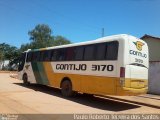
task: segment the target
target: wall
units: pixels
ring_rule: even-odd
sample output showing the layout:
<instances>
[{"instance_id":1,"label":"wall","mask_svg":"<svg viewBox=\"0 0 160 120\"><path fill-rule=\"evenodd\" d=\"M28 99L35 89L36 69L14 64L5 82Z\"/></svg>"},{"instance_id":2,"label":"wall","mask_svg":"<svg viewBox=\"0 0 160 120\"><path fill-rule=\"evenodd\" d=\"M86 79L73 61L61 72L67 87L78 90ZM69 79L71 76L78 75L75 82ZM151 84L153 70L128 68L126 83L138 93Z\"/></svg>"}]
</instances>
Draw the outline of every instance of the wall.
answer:
<instances>
[{"instance_id":1,"label":"wall","mask_svg":"<svg viewBox=\"0 0 160 120\"><path fill-rule=\"evenodd\" d=\"M149 90L148 93L155 94L159 94L160 96L160 62L150 62L149 71L149 84L148 82L149 86Z\"/></svg>"},{"instance_id":2,"label":"wall","mask_svg":"<svg viewBox=\"0 0 160 120\"><path fill-rule=\"evenodd\" d=\"M145 38L144 42L145 41L146 41L148 45L149 49L149 61L160 61L160 52L159 54L160 50L160 40L159 39L149 38Z\"/></svg>"}]
</instances>

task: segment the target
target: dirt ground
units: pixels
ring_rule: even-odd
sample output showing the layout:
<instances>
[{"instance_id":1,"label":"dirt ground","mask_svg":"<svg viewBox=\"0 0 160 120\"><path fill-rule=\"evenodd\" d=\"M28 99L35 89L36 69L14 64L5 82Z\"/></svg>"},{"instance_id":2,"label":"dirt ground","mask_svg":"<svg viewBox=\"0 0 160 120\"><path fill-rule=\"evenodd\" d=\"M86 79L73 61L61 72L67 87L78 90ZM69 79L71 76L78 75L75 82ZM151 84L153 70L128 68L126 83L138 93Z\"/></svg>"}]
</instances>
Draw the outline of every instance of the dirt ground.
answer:
<instances>
[{"instance_id":1,"label":"dirt ground","mask_svg":"<svg viewBox=\"0 0 160 120\"><path fill-rule=\"evenodd\" d=\"M80 113L87 114L85 113L100 114L150 114L150 113L154 114L159 113L160 115L160 109L130 102L126 102L120 101L115 99L115 100L107 98L103 98L95 97L79 94L76 96L72 98L66 98L62 97L62 96L59 89L57 89L45 86L40 85L36 85L24 86L22 83L22 81L14 78L9 77L13 73L0 73L0 114L53 114L76 114Z\"/></svg>"}]
</instances>

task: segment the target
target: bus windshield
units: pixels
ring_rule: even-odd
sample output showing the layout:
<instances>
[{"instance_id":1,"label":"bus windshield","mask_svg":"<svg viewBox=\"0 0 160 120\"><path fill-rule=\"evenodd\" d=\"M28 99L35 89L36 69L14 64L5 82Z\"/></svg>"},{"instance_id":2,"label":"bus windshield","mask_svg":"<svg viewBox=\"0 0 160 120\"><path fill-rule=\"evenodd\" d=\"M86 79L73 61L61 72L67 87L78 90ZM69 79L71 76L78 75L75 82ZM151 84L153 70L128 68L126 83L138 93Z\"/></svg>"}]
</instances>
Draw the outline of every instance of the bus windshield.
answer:
<instances>
[{"instance_id":1,"label":"bus windshield","mask_svg":"<svg viewBox=\"0 0 160 120\"><path fill-rule=\"evenodd\" d=\"M22 53L20 57L19 58L19 62L18 71L22 71L25 63L25 59L26 53Z\"/></svg>"}]
</instances>

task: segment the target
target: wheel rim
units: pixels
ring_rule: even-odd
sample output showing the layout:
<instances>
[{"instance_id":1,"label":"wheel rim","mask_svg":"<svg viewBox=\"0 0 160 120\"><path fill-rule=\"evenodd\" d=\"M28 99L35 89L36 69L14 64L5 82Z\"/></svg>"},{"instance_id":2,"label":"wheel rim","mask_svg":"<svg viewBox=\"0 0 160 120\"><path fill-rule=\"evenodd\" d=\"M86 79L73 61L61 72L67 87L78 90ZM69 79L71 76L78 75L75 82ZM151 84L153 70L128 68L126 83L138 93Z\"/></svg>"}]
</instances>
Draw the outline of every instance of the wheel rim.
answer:
<instances>
[{"instance_id":1,"label":"wheel rim","mask_svg":"<svg viewBox=\"0 0 160 120\"><path fill-rule=\"evenodd\" d=\"M68 97L72 96L73 95L72 86L71 82L69 81L63 81L61 91L63 96Z\"/></svg>"},{"instance_id":2,"label":"wheel rim","mask_svg":"<svg viewBox=\"0 0 160 120\"><path fill-rule=\"evenodd\" d=\"M66 93L70 90L70 88L69 84L64 84L63 89Z\"/></svg>"}]
</instances>

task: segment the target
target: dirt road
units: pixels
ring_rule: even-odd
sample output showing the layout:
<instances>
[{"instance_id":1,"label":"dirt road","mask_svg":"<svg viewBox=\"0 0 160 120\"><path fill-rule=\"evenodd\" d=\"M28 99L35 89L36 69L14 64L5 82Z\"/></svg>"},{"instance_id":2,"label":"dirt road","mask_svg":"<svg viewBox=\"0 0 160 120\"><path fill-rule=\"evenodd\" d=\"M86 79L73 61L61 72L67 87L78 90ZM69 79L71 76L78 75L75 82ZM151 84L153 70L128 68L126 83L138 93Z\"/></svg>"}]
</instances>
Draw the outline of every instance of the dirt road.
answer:
<instances>
[{"instance_id":1,"label":"dirt road","mask_svg":"<svg viewBox=\"0 0 160 120\"><path fill-rule=\"evenodd\" d=\"M31 85L27 87L22 84L22 81L9 77L10 73L0 73L0 112L1 114L5 113L22 114L63 114L84 113L108 113L106 114L114 113L118 114L121 113L131 113L129 114L141 113L145 114L152 113L160 113L160 109L158 109L150 107L132 103L115 100L105 99L83 95L78 95L72 98L67 99L61 96L60 90L40 85Z\"/></svg>"}]
</instances>

